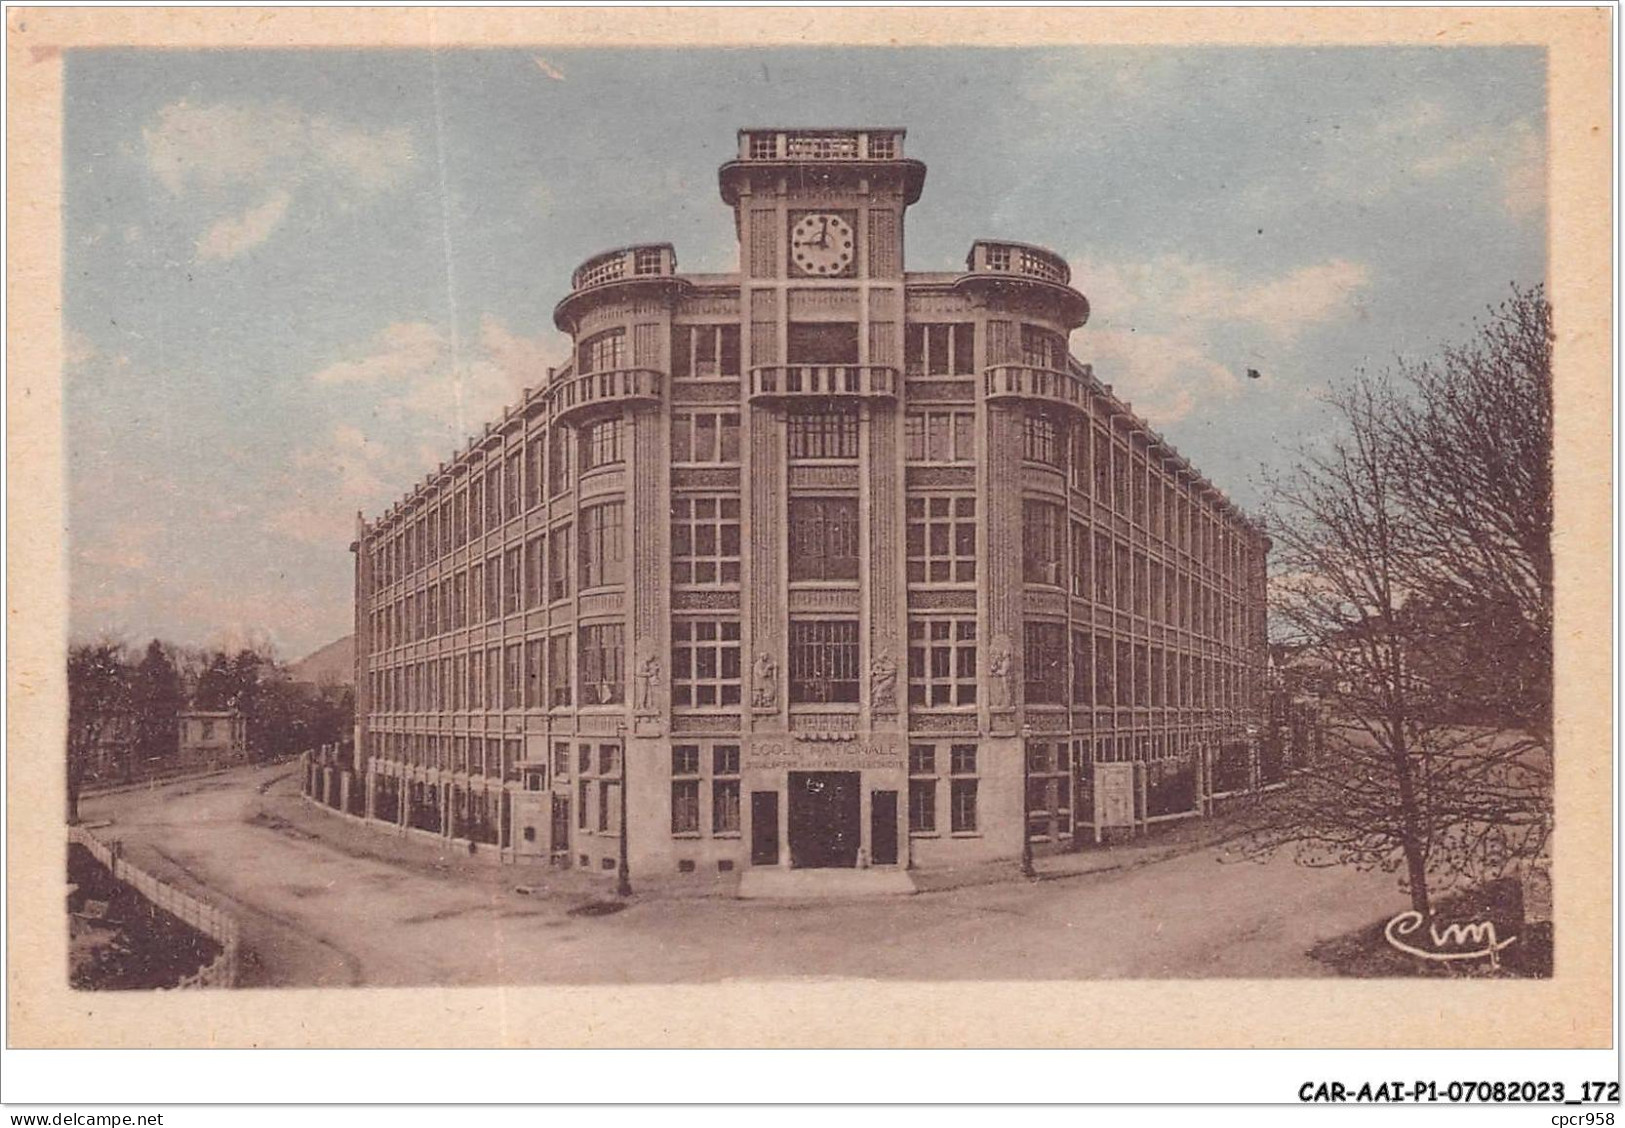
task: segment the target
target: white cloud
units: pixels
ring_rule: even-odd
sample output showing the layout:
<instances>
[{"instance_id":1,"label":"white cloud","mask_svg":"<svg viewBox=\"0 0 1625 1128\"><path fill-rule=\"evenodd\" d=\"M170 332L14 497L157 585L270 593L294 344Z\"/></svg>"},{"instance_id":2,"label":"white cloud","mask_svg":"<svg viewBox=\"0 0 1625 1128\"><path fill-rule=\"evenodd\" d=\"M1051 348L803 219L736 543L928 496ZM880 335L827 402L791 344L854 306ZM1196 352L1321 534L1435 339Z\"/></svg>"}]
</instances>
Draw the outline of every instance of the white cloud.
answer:
<instances>
[{"instance_id":1,"label":"white cloud","mask_svg":"<svg viewBox=\"0 0 1625 1128\"><path fill-rule=\"evenodd\" d=\"M357 509L374 514L407 492L427 472L454 456L471 434L520 400L523 388L542 384L548 367L567 353L567 339L551 333L533 339L513 332L499 319L486 315L473 341L456 341L437 327L422 321L388 325L364 345L307 376L308 383L330 394L333 424L294 456L276 493L288 500L264 520L269 532L307 544L331 546L348 542Z\"/></svg>"},{"instance_id":2,"label":"white cloud","mask_svg":"<svg viewBox=\"0 0 1625 1128\"><path fill-rule=\"evenodd\" d=\"M165 106L142 132L148 169L173 198L197 195L216 200L234 199L239 211L217 221L198 240L199 261L229 259L263 242L280 223L291 205L304 196L317 196L325 203L344 208L400 186L414 166L416 153L411 132L404 128L367 131L322 115L310 115L290 106L228 103L197 105L183 100ZM257 202L247 207L243 195Z\"/></svg>"},{"instance_id":3,"label":"white cloud","mask_svg":"<svg viewBox=\"0 0 1625 1128\"><path fill-rule=\"evenodd\" d=\"M288 209L290 197L286 191L276 190L268 199L237 216L229 216L215 222L196 242L196 257L199 261L226 260L235 258L263 243L281 222Z\"/></svg>"},{"instance_id":4,"label":"white cloud","mask_svg":"<svg viewBox=\"0 0 1625 1128\"><path fill-rule=\"evenodd\" d=\"M1482 125L1432 100L1418 99L1385 116L1370 116L1329 133L1317 177L1321 189L1341 197L1371 200L1453 177L1480 181L1512 219L1521 219L1540 212L1546 204L1545 174L1546 154L1543 134L1535 122L1523 117L1502 125Z\"/></svg>"},{"instance_id":5,"label":"white cloud","mask_svg":"<svg viewBox=\"0 0 1625 1128\"><path fill-rule=\"evenodd\" d=\"M1095 315L1078 337L1075 352L1094 365L1097 375L1155 424L1183 418L1202 405L1234 395L1248 368L1273 369L1264 356L1280 357L1309 328L1344 318L1356 310L1370 273L1364 265L1336 258L1261 280L1247 279L1222 266L1173 254L1142 261L1076 260L1075 278L1090 298Z\"/></svg>"}]
</instances>

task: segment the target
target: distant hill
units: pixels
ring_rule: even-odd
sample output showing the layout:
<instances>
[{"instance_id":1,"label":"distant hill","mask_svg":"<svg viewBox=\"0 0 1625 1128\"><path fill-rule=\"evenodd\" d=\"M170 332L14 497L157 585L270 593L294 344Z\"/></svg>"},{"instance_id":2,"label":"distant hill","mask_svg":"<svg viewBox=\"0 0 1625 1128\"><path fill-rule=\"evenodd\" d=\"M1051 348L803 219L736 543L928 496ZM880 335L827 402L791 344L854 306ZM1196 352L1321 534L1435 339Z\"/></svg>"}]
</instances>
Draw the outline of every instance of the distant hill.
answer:
<instances>
[{"instance_id":1,"label":"distant hill","mask_svg":"<svg viewBox=\"0 0 1625 1128\"><path fill-rule=\"evenodd\" d=\"M323 685L353 685L355 652L353 635L347 635L324 646L290 665L290 671L294 680Z\"/></svg>"}]
</instances>

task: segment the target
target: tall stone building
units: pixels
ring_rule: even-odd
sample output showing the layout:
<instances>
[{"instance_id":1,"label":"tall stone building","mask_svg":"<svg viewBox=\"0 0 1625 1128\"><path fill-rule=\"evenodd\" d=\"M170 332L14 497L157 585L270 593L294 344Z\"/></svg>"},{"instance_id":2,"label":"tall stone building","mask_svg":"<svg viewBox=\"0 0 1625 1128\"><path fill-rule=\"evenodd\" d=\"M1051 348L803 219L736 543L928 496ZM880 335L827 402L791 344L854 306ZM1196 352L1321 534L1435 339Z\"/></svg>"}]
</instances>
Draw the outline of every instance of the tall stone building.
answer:
<instances>
[{"instance_id":1,"label":"tall stone building","mask_svg":"<svg viewBox=\"0 0 1625 1128\"><path fill-rule=\"evenodd\" d=\"M583 262L553 315L575 354L389 511L359 525L356 552L358 734L344 808L395 826L466 840L499 856L615 871L623 834L633 873L703 874L760 868L936 866L1019 856L1025 832L1041 850L1094 840L1102 828L1207 812L1215 795L1257 786L1265 645L1265 536L1072 354L1090 307L1058 255L1002 239L972 242L962 270L905 271L904 224L927 170L904 155L903 129L745 129L719 183L740 238L738 274L681 274L670 244L623 247Z\"/></svg>"}]
</instances>

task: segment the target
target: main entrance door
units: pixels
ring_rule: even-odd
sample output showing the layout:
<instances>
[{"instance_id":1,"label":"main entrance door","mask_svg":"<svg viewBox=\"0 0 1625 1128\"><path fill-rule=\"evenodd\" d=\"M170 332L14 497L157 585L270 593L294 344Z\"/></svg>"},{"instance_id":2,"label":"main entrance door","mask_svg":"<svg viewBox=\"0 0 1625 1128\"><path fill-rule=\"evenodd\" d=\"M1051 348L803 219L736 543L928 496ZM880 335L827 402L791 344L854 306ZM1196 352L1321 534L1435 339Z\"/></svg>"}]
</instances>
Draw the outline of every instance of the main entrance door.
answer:
<instances>
[{"instance_id":1,"label":"main entrance door","mask_svg":"<svg viewBox=\"0 0 1625 1128\"><path fill-rule=\"evenodd\" d=\"M791 863L796 868L855 867L861 832L861 805L860 774L856 772L790 772L789 777L789 840Z\"/></svg>"}]
</instances>

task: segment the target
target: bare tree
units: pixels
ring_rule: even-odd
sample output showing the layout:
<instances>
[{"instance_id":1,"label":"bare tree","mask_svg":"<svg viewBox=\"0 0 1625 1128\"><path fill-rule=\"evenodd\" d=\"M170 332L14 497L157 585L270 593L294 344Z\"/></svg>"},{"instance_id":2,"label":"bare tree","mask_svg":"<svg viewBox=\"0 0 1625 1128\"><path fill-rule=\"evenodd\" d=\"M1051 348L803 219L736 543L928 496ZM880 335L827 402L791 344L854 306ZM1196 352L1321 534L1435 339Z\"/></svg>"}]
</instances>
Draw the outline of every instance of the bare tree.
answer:
<instances>
[{"instance_id":1,"label":"bare tree","mask_svg":"<svg viewBox=\"0 0 1625 1128\"><path fill-rule=\"evenodd\" d=\"M1435 611L1433 637L1441 664L1454 664L1466 675L1456 685L1454 705L1476 717L1522 729L1550 746L1552 671L1552 339L1550 306L1539 286L1524 291L1514 286L1512 297L1494 310L1471 342L1444 350L1440 359L1400 365L1407 392L1390 421L1403 505L1409 520L1405 569L1421 600Z\"/></svg>"},{"instance_id":2,"label":"bare tree","mask_svg":"<svg viewBox=\"0 0 1625 1128\"><path fill-rule=\"evenodd\" d=\"M1435 616L1420 595L1425 577L1414 569L1420 548L1395 423L1407 410L1400 390L1387 377L1363 374L1331 399L1343 431L1322 450L1304 451L1297 471L1271 483L1273 500L1268 517L1275 548L1272 599L1279 623L1302 647L1303 661L1317 666L1328 724L1321 755L1301 765L1291 786L1258 801L1246 849L1262 855L1290 845L1307 864L1345 864L1403 870L1414 909L1427 915L1434 887L1494 875L1544 841L1548 769L1539 749L1517 735L1463 724L1441 705L1451 699L1453 669L1427 660Z\"/></svg>"},{"instance_id":3,"label":"bare tree","mask_svg":"<svg viewBox=\"0 0 1625 1128\"><path fill-rule=\"evenodd\" d=\"M115 726L130 722L130 671L122 642L104 640L99 642L78 644L70 648L67 667L68 694L67 817L69 824L77 824L79 794L87 767L92 763L103 740L114 731Z\"/></svg>"}]
</instances>

